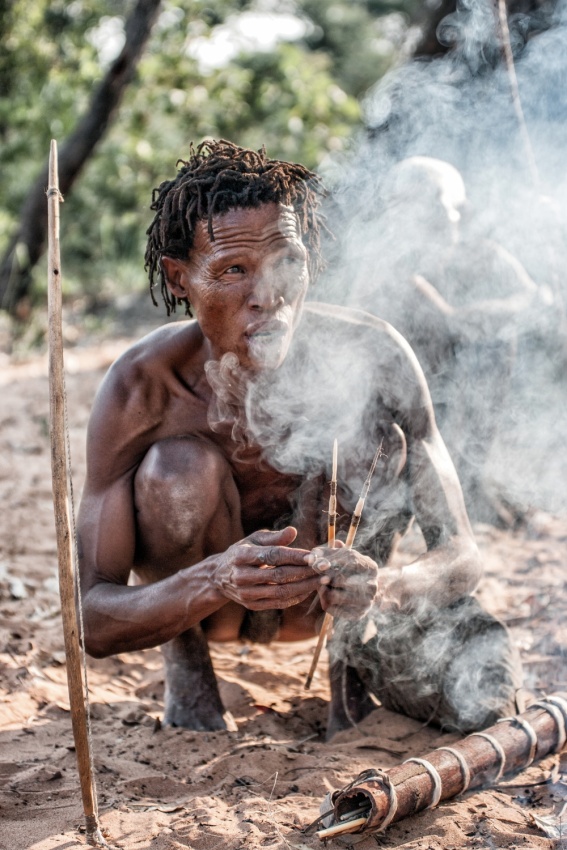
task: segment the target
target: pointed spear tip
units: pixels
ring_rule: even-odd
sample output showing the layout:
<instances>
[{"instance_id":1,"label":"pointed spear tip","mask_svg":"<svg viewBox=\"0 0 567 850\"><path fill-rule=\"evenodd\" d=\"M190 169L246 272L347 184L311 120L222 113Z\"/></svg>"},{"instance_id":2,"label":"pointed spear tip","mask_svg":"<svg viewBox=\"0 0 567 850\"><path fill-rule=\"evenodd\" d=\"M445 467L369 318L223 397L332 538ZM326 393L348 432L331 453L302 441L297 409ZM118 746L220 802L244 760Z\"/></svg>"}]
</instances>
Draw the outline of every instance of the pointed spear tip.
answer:
<instances>
[{"instance_id":1,"label":"pointed spear tip","mask_svg":"<svg viewBox=\"0 0 567 850\"><path fill-rule=\"evenodd\" d=\"M50 144L49 167L49 188L58 188L58 162L57 143L55 139L52 139Z\"/></svg>"},{"instance_id":2,"label":"pointed spear tip","mask_svg":"<svg viewBox=\"0 0 567 850\"><path fill-rule=\"evenodd\" d=\"M378 461L382 455L383 438L382 438L379 445L376 450L374 456L369 474L369 476L372 476Z\"/></svg>"}]
</instances>

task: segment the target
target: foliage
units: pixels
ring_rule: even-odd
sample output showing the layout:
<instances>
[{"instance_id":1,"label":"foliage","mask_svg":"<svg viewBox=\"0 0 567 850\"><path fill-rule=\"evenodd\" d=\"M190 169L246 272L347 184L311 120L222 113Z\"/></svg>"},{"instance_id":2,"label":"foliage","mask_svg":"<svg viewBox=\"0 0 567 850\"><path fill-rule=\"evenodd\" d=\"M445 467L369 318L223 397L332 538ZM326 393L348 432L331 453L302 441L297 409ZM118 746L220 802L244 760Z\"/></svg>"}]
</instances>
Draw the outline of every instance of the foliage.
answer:
<instances>
[{"instance_id":1,"label":"foliage","mask_svg":"<svg viewBox=\"0 0 567 850\"><path fill-rule=\"evenodd\" d=\"M312 50L323 52L332 58L332 74L348 94L359 97L385 73L395 59L402 45L407 26L419 17L420 5L416 0L346 0L342 2L325 0L301 0L298 5L302 13L312 24L311 32L305 38L306 45Z\"/></svg>"},{"instance_id":2,"label":"foliage","mask_svg":"<svg viewBox=\"0 0 567 850\"><path fill-rule=\"evenodd\" d=\"M300 161L309 167L317 167L326 155L341 148L361 119L357 97L382 74L397 55L401 37L414 11L411 0L353 0L333 3L322 0L297 0L296 12L307 21L306 34L294 43L281 43L269 52L243 53L217 69L205 74L187 49L195 37L206 35L232 15L250 8L252 0L168 0L163 9L137 73L113 125L62 209L62 242L66 287L75 293L112 294L121 283L128 289L144 285L142 259L151 189L174 173L176 160L187 152L189 141L206 137L227 138L256 148L265 143L271 156ZM51 137L63 141L88 105L91 92L111 59L109 44L117 54L122 23L134 0L0 0L0 89L5 95L0 104L0 138L3 150L0 178L5 194L0 220L0 251L6 246L28 188L46 157ZM43 298L43 274L36 272L35 297ZM406 17L390 14L402 10Z\"/></svg>"}]
</instances>

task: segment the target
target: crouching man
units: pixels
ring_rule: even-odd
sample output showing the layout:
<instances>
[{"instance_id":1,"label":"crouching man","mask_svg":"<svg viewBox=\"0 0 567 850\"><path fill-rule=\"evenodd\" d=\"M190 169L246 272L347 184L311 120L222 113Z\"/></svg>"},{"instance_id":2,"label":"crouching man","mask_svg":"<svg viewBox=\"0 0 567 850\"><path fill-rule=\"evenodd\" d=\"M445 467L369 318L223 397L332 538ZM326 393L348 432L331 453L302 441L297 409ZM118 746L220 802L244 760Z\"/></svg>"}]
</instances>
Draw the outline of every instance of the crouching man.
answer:
<instances>
[{"instance_id":1,"label":"crouching man","mask_svg":"<svg viewBox=\"0 0 567 850\"><path fill-rule=\"evenodd\" d=\"M391 709L462 731L483 727L513 710L520 673L505 629L470 597L482 572L458 481L436 426L423 374L409 346L389 325L362 311L303 302L322 265L320 201L325 194L316 176L299 165L269 160L264 151L245 150L227 142L209 142L192 151L174 178L155 190L146 258L152 288L159 284L168 312L183 303L196 318L165 325L133 345L113 364L96 397L88 432L88 470L78 523L86 650L96 657L161 645L165 662L165 723L197 730L225 729L224 711L209 655L208 642L244 639L294 641L316 636L326 610L336 618L331 653L331 699L328 736L372 709L371 693ZM356 549L325 547L332 434L351 435L341 446L341 481L339 514L347 520L377 444L382 440L385 456L373 482L374 502L369 505ZM414 515L423 533L427 551L402 569L387 565L396 541ZM303 437L299 453L291 450L296 435Z\"/></svg>"}]
</instances>

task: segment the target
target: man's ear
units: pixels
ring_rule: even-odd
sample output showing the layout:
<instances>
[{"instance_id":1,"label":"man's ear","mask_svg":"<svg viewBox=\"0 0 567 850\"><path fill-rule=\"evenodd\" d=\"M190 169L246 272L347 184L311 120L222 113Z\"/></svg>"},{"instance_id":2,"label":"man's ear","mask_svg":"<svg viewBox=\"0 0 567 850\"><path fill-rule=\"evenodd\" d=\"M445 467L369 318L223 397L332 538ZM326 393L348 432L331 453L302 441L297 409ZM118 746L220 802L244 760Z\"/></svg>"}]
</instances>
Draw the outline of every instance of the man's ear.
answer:
<instances>
[{"instance_id":1,"label":"man's ear","mask_svg":"<svg viewBox=\"0 0 567 850\"><path fill-rule=\"evenodd\" d=\"M165 279L168 287L172 294L177 298L187 298L188 296L185 285L186 269L183 262L176 258L161 256L161 262Z\"/></svg>"}]
</instances>

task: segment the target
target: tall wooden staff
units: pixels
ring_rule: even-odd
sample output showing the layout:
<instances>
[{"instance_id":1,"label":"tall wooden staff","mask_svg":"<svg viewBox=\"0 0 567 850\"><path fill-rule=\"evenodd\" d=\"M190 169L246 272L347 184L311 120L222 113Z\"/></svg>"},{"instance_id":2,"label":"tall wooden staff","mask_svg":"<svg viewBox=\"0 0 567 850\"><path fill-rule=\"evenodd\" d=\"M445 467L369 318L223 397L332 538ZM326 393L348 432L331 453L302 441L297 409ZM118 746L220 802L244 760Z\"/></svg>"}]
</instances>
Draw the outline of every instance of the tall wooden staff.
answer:
<instances>
[{"instance_id":1,"label":"tall wooden staff","mask_svg":"<svg viewBox=\"0 0 567 850\"><path fill-rule=\"evenodd\" d=\"M61 310L62 300L59 237L59 204L62 199L59 190L57 148L56 141L52 139L49 159L48 214L48 311L50 422L52 480L58 559L59 582L71 717L86 824L86 835L90 845L108 847L99 827L96 794L93 778L87 718L85 704L77 619L76 615L72 549L73 537L69 514L68 494L63 347Z\"/></svg>"}]
</instances>

